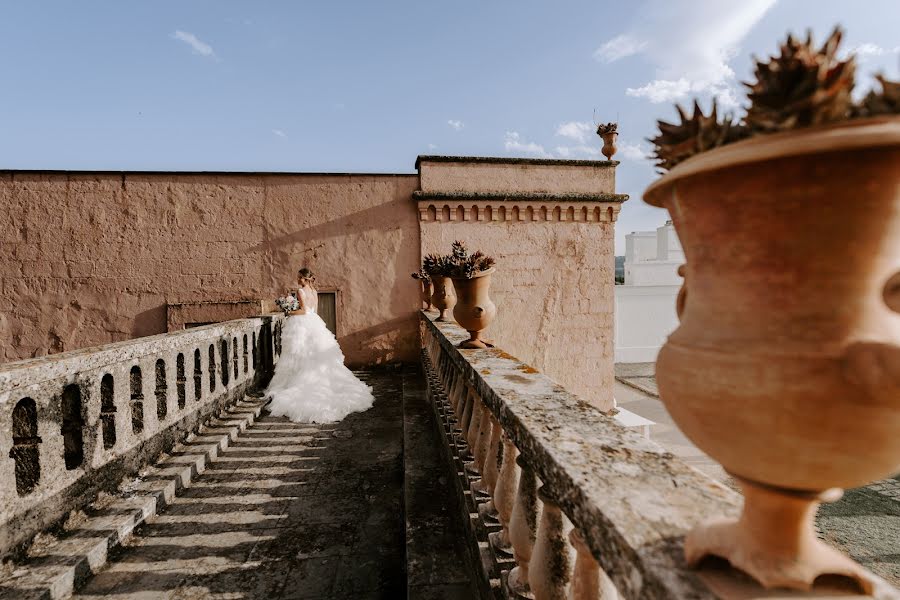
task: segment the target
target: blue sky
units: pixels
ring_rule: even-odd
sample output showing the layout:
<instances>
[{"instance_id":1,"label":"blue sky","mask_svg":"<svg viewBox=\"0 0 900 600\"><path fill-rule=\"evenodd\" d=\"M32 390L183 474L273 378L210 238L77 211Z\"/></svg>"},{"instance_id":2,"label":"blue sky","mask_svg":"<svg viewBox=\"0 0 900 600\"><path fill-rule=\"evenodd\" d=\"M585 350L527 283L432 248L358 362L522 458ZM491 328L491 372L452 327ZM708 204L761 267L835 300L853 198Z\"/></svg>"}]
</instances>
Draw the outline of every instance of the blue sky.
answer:
<instances>
[{"instance_id":1,"label":"blue sky","mask_svg":"<svg viewBox=\"0 0 900 600\"><path fill-rule=\"evenodd\" d=\"M838 22L846 29L845 47L859 50L861 90L869 85L868 74L880 70L897 78L900 59L900 3L896 0L699 0L624 2L523 0L263 2L211 0L97 1L3 1L0 25L0 168L56 169L413 172L416 155L427 153L594 158L601 143L591 130L592 121L620 121L618 191L630 194L616 229L619 252L625 232L654 228L666 220L665 212L643 205L639 196L655 174L645 155L657 118L672 118L672 102L716 96L732 107L740 103L739 81L750 78L752 54L769 55L788 31L803 32L810 26L819 40Z\"/></svg>"}]
</instances>

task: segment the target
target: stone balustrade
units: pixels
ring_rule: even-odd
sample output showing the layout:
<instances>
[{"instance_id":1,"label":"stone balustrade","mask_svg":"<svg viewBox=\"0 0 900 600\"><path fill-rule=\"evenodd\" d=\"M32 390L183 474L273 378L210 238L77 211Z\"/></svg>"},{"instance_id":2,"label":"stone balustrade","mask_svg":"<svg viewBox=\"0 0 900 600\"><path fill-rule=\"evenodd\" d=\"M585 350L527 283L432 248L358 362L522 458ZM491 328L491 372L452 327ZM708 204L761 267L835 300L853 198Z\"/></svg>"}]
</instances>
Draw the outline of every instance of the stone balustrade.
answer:
<instances>
[{"instance_id":1,"label":"stone balustrade","mask_svg":"<svg viewBox=\"0 0 900 600\"><path fill-rule=\"evenodd\" d=\"M7 364L0 366L0 557L10 554L37 533L64 518L68 512L89 502L100 490L112 490L224 406L238 399L271 371L280 351L281 314L232 321Z\"/></svg>"},{"instance_id":2,"label":"stone balustrade","mask_svg":"<svg viewBox=\"0 0 900 600\"><path fill-rule=\"evenodd\" d=\"M498 349L462 350L456 346L469 335L454 323L434 323L431 313L421 313L422 359L429 397L447 442L447 459L456 466L460 493L469 516L469 533L480 550L484 592L511 598L533 598L540 600L634 598L717 598L702 575L684 565L681 538L698 522L712 515L736 515L739 495L681 462L670 453L574 396L545 375Z\"/></svg>"}]
</instances>

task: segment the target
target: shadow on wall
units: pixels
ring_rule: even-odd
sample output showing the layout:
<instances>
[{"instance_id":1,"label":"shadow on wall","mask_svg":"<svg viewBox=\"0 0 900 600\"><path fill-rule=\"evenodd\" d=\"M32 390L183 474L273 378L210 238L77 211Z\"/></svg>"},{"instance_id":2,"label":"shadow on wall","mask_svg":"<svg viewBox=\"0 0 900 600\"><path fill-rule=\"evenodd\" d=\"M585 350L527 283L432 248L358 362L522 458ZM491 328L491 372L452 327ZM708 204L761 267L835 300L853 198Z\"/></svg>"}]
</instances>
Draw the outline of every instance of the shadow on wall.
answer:
<instances>
[{"instance_id":1,"label":"shadow on wall","mask_svg":"<svg viewBox=\"0 0 900 600\"><path fill-rule=\"evenodd\" d=\"M418 329L418 312L412 312L409 316L399 317L372 327L357 331L351 334L341 337L339 341L346 354L351 349L358 351L363 350L371 357L367 364L381 364L400 361L397 342L409 337L409 331ZM361 366L357 364L348 363L349 367Z\"/></svg>"},{"instance_id":2,"label":"shadow on wall","mask_svg":"<svg viewBox=\"0 0 900 600\"><path fill-rule=\"evenodd\" d=\"M141 337L163 333L167 332L166 309L166 305L165 304L137 313L134 317L131 334L133 338Z\"/></svg>"}]
</instances>

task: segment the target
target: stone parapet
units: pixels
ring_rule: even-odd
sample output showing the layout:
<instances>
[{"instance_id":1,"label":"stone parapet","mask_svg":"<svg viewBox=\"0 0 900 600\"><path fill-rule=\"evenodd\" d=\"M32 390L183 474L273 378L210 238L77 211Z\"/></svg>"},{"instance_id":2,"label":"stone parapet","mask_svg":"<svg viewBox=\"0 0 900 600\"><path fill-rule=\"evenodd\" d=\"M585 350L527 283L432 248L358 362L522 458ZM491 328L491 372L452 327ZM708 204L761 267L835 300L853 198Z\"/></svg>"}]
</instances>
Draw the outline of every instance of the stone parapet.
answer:
<instances>
[{"instance_id":1,"label":"stone parapet","mask_svg":"<svg viewBox=\"0 0 900 600\"><path fill-rule=\"evenodd\" d=\"M415 165L420 174L421 191L431 192L567 193L582 193L591 194L599 191L612 192L615 188L615 171L618 161L603 161L451 156L419 156Z\"/></svg>"},{"instance_id":2,"label":"stone parapet","mask_svg":"<svg viewBox=\"0 0 900 600\"><path fill-rule=\"evenodd\" d=\"M434 322L435 315L423 312L420 319L421 357L427 388L426 393L446 442L445 449L462 501L470 542L481 554L481 580L491 592L483 597L543 600L676 599L825 598L897 598L897 592L885 583L871 596L849 593L844 581L818 582L811 592L765 590L752 580L728 566L707 565L697 570L685 566L683 538L694 526L715 516L735 516L741 502L738 494L685 463L666 450L572 394L536 369L499 349L469 350L456 347L469 335L456 324Z\"/></svg>"},{"instance_id":3,"label":"stone parapet","mask_svg":"<svg viewBox=\"0 0 900 600\"><path fill-rule=\"evenodd\" d=\"M231 321L13 363L0 366L0 557L8 555L40 531L56 523L70 511L89 502L100 491L114 489L222 407L241 398L248 389L266 379L280 354L280 333L284 317L280 314Z\"/></svg>"}]
</instances>

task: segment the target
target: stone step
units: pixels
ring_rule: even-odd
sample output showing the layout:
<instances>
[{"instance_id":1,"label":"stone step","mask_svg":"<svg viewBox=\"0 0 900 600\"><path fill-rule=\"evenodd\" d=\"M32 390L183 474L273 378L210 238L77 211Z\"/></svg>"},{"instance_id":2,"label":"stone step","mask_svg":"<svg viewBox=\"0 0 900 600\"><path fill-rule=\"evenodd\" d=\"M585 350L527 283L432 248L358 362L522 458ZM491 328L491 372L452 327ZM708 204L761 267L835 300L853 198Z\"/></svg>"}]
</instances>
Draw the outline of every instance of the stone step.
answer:
<instances>
[{"instance_id":1,"label":"stone step","mask_svg":"<svg viewBox=\"0 0 900 600\"><path fill-rule=\"evenodd\" d=\"M11 566L4 572L0 572L0 600L62 599L69 598L81 583L106 564L109 551L127 540L135 528L154 516L171 502L178 490L188 486L235 438L259 417L266 400L248 396L210 420L153 465L143 470L136 479L121 487L116 494L103 496L82 512L73 513L59 538L42 533L32 546L27 561L20 565Z\"/></svg>"}]
</instances>

